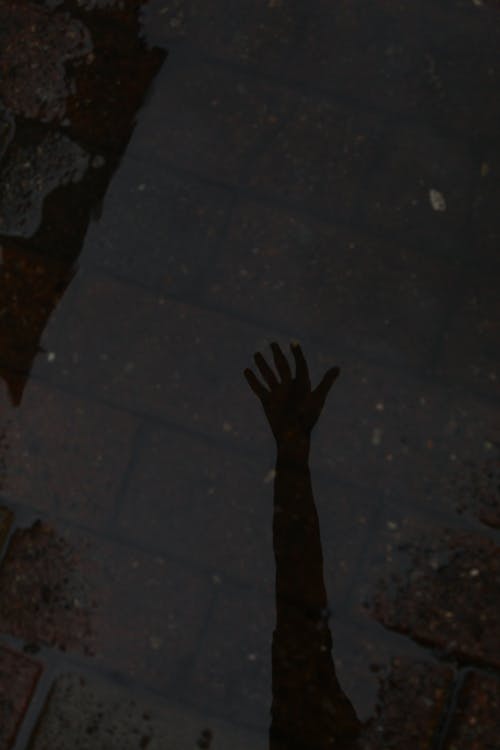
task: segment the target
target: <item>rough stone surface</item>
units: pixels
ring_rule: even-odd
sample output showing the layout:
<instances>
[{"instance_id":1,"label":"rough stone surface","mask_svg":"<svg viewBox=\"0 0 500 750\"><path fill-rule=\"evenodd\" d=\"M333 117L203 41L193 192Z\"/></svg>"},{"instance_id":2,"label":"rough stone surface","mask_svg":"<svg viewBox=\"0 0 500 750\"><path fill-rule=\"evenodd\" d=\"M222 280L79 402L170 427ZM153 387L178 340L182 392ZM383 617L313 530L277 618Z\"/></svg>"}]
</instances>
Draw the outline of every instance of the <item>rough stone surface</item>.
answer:
<instances>
[{"instance_id":1,"label":"rough stone surface","mask_svg":"<svg viewBox=\"0 0 500 750\"><path fill-rule=\"evenodd\" d=\"M82 24L64 14L51 12L38 4L17 0L0 3L0 96L10 111L27 118L36 118L42 121L60 120L64 117L67 97L73 91L74 81L67 76L66 63L80 59L91 51L89 32Z\"/></svg>"},{"instance_id":2,"label":"rough stone surface","mask_svg":"<svg viewBox=\"0 0 500 750\"><path fill-rule=\"evenodd\" d=\"M493 455L480 462L471 460L464 462L450 482L453 488L458 511L462 513L472 513L483 523L491 527L500 528L500 457L493 451Z\"/></svg>"},{"instance_id":3,"label":"rough stone surface","mask_svg":"<svg viewBox=\"0 0 500 750\"><path fill-rule=\"evenodd\" d=\"M0 747L4 750L9 750L12 746L20 724L30 701L41 671L41 665L25 655L0 646Z\"/></svg>"},{"instance_id":4,"label":"rough stone surface","mask_svg":"<svg viewBox=\"0 0 500 750\"><path fill-rule=\"evenodd\" d=\"M497 676L472 672L467 675L458 698L458 702L445 746L446 750L494 750L498 745L498 719L500 707L500 682Z\"/></svg>"},{"instance_id":5,"label":"rough stone surface","mask_svg":"<svg viewBox=\"0 0 500 750\"><path fill-rule=\"evenodd\" d=\"M40 143L13 147L9 151L2 169L2 184L0 190L0 234L16 237L32 237L41 225L43 203L47 196L56 189L81 180L86 173L89 163L89 157L82 148L65 135L48 133Z\"/></svg>"},{"instance_id":6,"label":"rough stone surface","mask_svg":"<svg viewBox=\"0 0 500 750\"><path fill-rule=\"evenodd\" d=\"M373 615L386 626L407 634L418 641L439 649L465 663L481 663L499 668L500 664L500 652L497 634L500 628L498 601L500 597L500 548L490 539L474 534L445 531L441 535L415 540L407 539L399 542L399 553L404 552L407 561L405 566L396 549L391 549L387 574L372 606Z\"/></svg>"},{"instance_id":7,"label":"rough stone surface","mask_svg":"<svg viewBox=\"0 0 500 750\"><path fill-rule=\"evenodd\" d=\"M434 747L452 684L453 673L450 668L425 662L413 662L408 659L395 659L379 674L380 688L374 718L368 721L362 733L359 745L360 750L398 750L403 747L415 750L430 750Z\"/></svg>"}]
</instances>

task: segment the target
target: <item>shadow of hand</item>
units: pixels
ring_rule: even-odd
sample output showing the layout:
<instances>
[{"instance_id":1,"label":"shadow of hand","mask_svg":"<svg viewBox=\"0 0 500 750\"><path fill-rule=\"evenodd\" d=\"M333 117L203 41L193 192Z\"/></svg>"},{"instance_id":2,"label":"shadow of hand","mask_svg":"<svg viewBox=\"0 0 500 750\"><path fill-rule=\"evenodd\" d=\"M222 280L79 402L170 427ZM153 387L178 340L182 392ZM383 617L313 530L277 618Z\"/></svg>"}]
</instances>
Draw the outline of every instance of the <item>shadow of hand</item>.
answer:
<instances>
[{"instance_id":1,"label":"shadow of hand","mask_svg":"<svg viewBox=\"0 0 500 750\"><path fill-rule=\"evenodd\" d=\"M311 432L319 417L330 389L340 372L337 367L328 370L317 387L312 391L307 363L301 348L298 344L291 344L291 351L295 361L295 376L293 376L289 363L277 343L272 343L271 347L275 365L279 378L268 364L260 352L253 355L256 365L268 388L260 381L251 369L245 369L244 374L250 387L260 400L262 404L278 446L285 446L309 441Z\"/></svg>"}]
</instances>

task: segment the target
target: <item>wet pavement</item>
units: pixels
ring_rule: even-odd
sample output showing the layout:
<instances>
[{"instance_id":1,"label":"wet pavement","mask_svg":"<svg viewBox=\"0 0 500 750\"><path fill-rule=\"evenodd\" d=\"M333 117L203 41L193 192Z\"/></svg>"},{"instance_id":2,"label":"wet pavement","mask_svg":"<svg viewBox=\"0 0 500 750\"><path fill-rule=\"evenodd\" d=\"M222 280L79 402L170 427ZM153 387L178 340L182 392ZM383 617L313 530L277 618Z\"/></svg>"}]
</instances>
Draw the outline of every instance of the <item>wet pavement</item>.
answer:
<instances>
[{"instance_id":1,"label":"wet pavement","mask_svg":"<svg viewBox=\"0 0 500 750\"><path fill-rule=\"evenodd\" d=\"M500 232L500 7L495 0L396 1L340 0L192 0L0 0L0 750L326 749L494 750L498 745L500 650L498 283Z\"/></svg>"}]
</instances>

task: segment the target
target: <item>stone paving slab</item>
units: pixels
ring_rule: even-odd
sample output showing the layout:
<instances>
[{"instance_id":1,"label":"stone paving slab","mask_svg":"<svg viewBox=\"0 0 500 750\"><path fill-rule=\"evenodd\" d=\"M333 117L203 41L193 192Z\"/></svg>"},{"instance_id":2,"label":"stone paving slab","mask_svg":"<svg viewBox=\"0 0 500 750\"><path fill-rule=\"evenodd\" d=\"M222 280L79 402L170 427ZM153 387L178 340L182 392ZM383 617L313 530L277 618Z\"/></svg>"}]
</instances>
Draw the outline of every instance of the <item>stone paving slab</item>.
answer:
<instances>
[{"instance_id":1,"label":"stone paving slab","mask_svg":"<svg viewBox=\"0 0 500 750\"><path fill-rule=\"evenodd\" d=\"M116 530L124 540L139 541L157 549L165 548L180 559L197 561L222 578L253 585L270 593L274 590L275 576L272 543L273 485L273 461L229 452L227 444L213 445L205 439L156 428L145 435L138 449L116 523ZM370 494L340 486L323 476L316 476L313 483L324 543L324 571L331 598L337 605L343 600L368 528L371 515L375 507Z\"/></svg>"},{"instance_id":2,"label":"stone paving slab","mask_svg":"<svg viewBox=\"0 0 500 750\"><path fill-rule=\"evenodd\" d=\"M500 360L498 352L498 324L500 309L494 277L492 275L469 280L462 294L450 324L445 333L442 347L437 365L437 371L451 381L461 381L477 389L487 396L498 399L500 392Z\"/></svg>"},{"instance_id":3,"label":"stone paving slab","mask_svg":"<svg viewBox=\"0 0 500 750\"><path fill-rule=\"evenodd\" d=\"M339 478L356 484L361 483L378 497L385 495L404 503L418 496L420 502L434 495L433 488L437 476L441 476L449 459L443 434L447 419L446 409L448 395L445 389L427 380L420 380L417 373L410 374L352 359L346 354L335 359L341 366L341 374L329 398L329 404L316 428L317 456L313 461L324 463ZM326 368L327 348L322 345L318 355L322 368Z\"/></svg>"},{"instance_id":4,"label":"stone paving slab","mask_svg":"<svg viewBox=\"0 0 500 750\"><path fill-rule=\"evenodd\" d=\"M155 88L150 100L150 105L143 113L128 149L129 156L144 161L158 161L192 171L215 182L237 183L249 160L253 160L255 151L263 143L268 143L281 123L288 120L299 104L295 97L282 87L244 75L238 76L218 65L192 60L191 55L179 52L156 77Z\"/></svg>"},{"instance_id":5,"label":"stone paving slab","mask_svg":"<svg viewBox=\"0 0 500 750\"><path fill-rule=\"evenodd\" d=\"M421 115L433 121L438 129L456 133L469 138L475 143L480 143L482 139L497 139L498 131L492 124L500 115L500 99L491 93L497 89L500 72L500 64L497 53L500 22L498 3L487 0L478 4L472 0L456 0L438 4L426 0L422 15L422 24L426 46L425 50L426 74L425 84L427 96L421 106ZM468 55L462 54L467 47Z\"/></svg>"},{"instance_id":6,"label":"stone paving slab","mask_svg":"<svg viewBox=\"0 0 500 750\"><path fill-rule=\"evenodd\" d=\"M500 261L498 250L500 242L500 222L498 208L500 201L500 151L497 144L485 144L480 150L481 163L479 169L480 178L475 197L472 216L474 229L474 235L472 244L474 256L487 268L497 271Z\"/></svg>"},{"instance_id":7,"label":"stone paving slab","mask_svg":"<svg viewBox=\"0 0 500 750\"><path fill-rule=\"evenodd\" d=\"M271 644L275 621L275 606L273 594L266 594L250 589L244 589L222 582L218 586L218 595L205 630L202 644L185 686L185 700L192 700L208 711L221 711L225 718L246 724L264 732L269 728L271 700Z\"/></svg>"},{"instance_id":8,"label":"stone paving slab","mask_svg":"<svg viewBox=\"0 0 500 750\"><path fill-rule=\"evenodd\" d=\"M274 199L285 200L301 210L307 209L313 214L332 221L347 221L356 219L361 186L371 173L384 139L384 124L379 117L366 112L355 111L344 104L323 96L310 97L297 95L294 104L294 111L289 111L275 138L263 144L260 155L250 166L248 179L251 186Z\"/></svg>"},{"instance_id":9,"label":"stone paving slab","mask_svg":"<svg viewBox=\"0 0 500 750\"><path fill-rule=\"evenodd\" d=\"M409 126L399 124L387 125L385 137L377 150L377 164L363 181L358 198L361 216L376 230L380 227L389 233L400 232L405 241L421 247L433 261L437 257L470 259L471 251L465 231L469 229L471 209L475 195L479 162L473 157L469 144L439 133L431 121ZM432 190L442 196L439 203L434 200Z\"/></svg>"},{"instance_id":10,"label":"stone paving slab","mask_svg":"<svg viewBox=\"0 0 500 750\"><path fill-rule=\"evenodd\" d=\"M152 43L161 45L186 41L192 46L193 52L211 56L221 60L252 66L268 74L286 72L288 62L296 53L298 40L302 34L302 29L306 16L300 0L292 0L286 3L281 0L240 0L237 6L230 0L199 0L195 2L176 0L166 5L160 0L154 0L147 5L144 15L145 33Z\"/></svg>"},{"instance_id":11,"label":"stone paving slab","mask_svg":"<svg viewBox=\"0 0 500 750\"><path fill-rule=\"evenodd\" d=\"M458 698L458 703L450 728L445 746L446 750L494 750L498 745L498 718L500 706L500 682L497 676L490 675L477 672L470 672L466 677Z\"/></svg>"},{"instance_id":12,"label":"stone paving slab","mask_svg":"<svg viewBox=\"0 0 500 750\"><path fill-rule=\"evenodd\" d=\"M301 212L270 206L263 202L240 201L234 211L226 238L220 244L218 253L205 278L201 296L207 303L230 314L235 312L265 325L275 324L296 328L298 334L312 336L325 340L342 337L361 352L395 364L424 367L433 357L436 338L446 318L449 303L443 292L444 284L457 282L462 271L459 261L430 258L414 249L413 238L406 247L400 240L380 240L361 230L317 221Z\"/></svg>"},{"instance_id":13,"label":"stone paving slab","mask_svg":"<svg viewBox=\"0 0 500 750\"><path fill-rule=\"evenodd\" d=\"M272 440L260 408L242 378L243 369L252 364L252 351L269 351L261 328L207 309L179 303L124 282L88 272L80 276L66 320L58 335L64 343L52 363L41 361L36 366L43 377L120 407L160 418L178 426L244 445L260 446L274 457ZM318 464L330 469L339 478L369 487L404 502L423 497L450 509L449 497L443 492L443 477L454 475L458 461L488 459L499 429L491 403L420 377L418 370L411 374L353 359L343 332L329 336L329 346L302 339L314 380L331 364L340 364L342 375L316 430L314 455ZM127 310L127 324L123 322L123 310ZM291 326L290 339L298 334Z\"/></svg>"},{"instance_id":14,"label":"stone paving slab","mask_svg":"<svg viewBox=\"0 0 500 750\"><path fill-rule=\"evenodd\" d=\"M426 379L419 380L418 373L408 374L376 366L351 362L342 369L343 358L339 358L342 373L330 398L330 405L319 422L316 433L318 460L330 467L335 475L374 490L411 512L414 503L431 511L455 512L460 504L460 492L454 484L468 462L479 465L496 458L499 425L494 402L475 397L460 387L450 388Z\"/></svg>"},{"instance_id":15,"label":"stone paving slab","mask_svg":"<svg viewBox=\"0 0 500 750\"><path fill-rule=\"evenodd\" d=\"M178 558L196 561L220 578L230 577L245 583L251 583L272 592L274 587L274 562L272 554L272 466L270 462L228 451L227 444L213 444L207 439L163 429L149 429L136 452L134 463L116 522L116 531L124 540L137 541L156 549L166 549Z\"/></svg>"},{"instance_id":16,"label":"stone paving slab","mask_svg":"<svg viewBox=\"0 0 500 750\"><path fill-rule=\"evenodd\" d=\"M114 177L104 200L102 218L89 226L81 258L81 265L91 264L105 269L114 274L151 287L165 294L177 296L193 293L206 268L211 265L229 214L230 192L185 176L177 176L164 168L154 169L151 165L125 158Z\"/></svg>"},{"instance_id":17,"label":"stone paving slab","mask_svg":"<svg viewBox=\"0 0 500 750\"><path fill-rule=\"evenodd\" d=\"M198 431L244 443L257 439L272 456L272 437L243 375L244 368L248 366L251 353L264 345L263 332L255 327L206 309L184 304L124 282L101 275L81 272L72 306L59 333L63 343L53 363L40 362L36 370L45 378L102 399L111 404L173 423L185 429Z\"/></svg>"},{"instance_id":18,"label":"stone paving slab","mask_svg":"<svg viewBox=\"0 0 500 750\"><path fill-rule=\"evenodd\" d=\"M498 605L500 594L500 547L488 537L456 530L428 531L425 535L410 534L395 521L390 521L386 533L381 535L380 541L391 539L385 546L386 565L383 577L368 607L375 618L388 627L408 635L419 642L438 650L462 663L483 664L498 668L500 664L500 652L497 635L500 628Z\"/></svg>"},{"instance_id":19,"label":"stone paving slab","mask_svg":"<svg viewBox=\"0 0 500 750\"><path fill-rule=\"evenodd\" d=\"M41 664L23 654L4 647L0 646L0 747L4 750L8 750L12 747L19 727L23 719L42 669Z\"/></svg>"},{"instance_id":20,"label":"stone paving slab","mask_svg":"<svg viewBox=\"0 0 500 750\"><path fill-rule=\"evenodd\" d=\"M191 750L196 747L205 748L213 747L222 750L257 750L266 746L265 740L205 714L148 695L125 689L99 679L70 674L65 674L58 678L54 684L30 745L30 750L66 750L69 746L77 750Z\"/></svg>"},{"instance_id":21,"label":"stone paving slab","mask_svg":"<svg viewBox=\"0 0 500 750\"><path fill-rule=\"evenodd\" d=\"M2 491L11 502L18 503L94 528L100 528L114 512L117 494L131 457L132 444L137 422L128 414L99 405L94 402L72 397L59 390L31 381L26 388L21 408L5 408L0 423L0 431L4 432L5 452L5 467L2 473Z\"/></svg>"},{"instance_id":22,"label":"stone paving slab","mask_svg":"<svg viewBox=\"0 0 500 750\"><path fill-rule=\"evenodd\" d=\"M368 750L408 747L418 747L427 750L433 748L444 717L444 712L451 693L454 676L451 668L405 652L402 643L395 645L380 641L376 633L362 633L337 622L336 612L330 619L333 643L332 652L338 679L342 688L353 703L361 723L359 747ZM271 640L274 627L274 603L250 592L246 594L223 584L207 630L205 643L193 670L188 694L208 710L223 706L226 717L250 723L264 731L269 722L271 670ZM241 606L249 616L243 628L238 610ZM420 745L415 744L416 738L420 740Z\"/></svg>"},{"instance_id":23,"label":"stone paving slab","mask_svg":"<svg viewBox=\"0 0 500 750\"><path fill-rule=\"evenodd\" d=\"M77 655L89 657L94 663L163 690L176 685L194 654L211 597L214 584L178 564L169 562L164 558L96 539L75 530L55 529L46 522L37 522L28 528L17 530L12 537L0 571L0 630L23 640L31 646L46 645Z\"/></svg>"}]
</instances>

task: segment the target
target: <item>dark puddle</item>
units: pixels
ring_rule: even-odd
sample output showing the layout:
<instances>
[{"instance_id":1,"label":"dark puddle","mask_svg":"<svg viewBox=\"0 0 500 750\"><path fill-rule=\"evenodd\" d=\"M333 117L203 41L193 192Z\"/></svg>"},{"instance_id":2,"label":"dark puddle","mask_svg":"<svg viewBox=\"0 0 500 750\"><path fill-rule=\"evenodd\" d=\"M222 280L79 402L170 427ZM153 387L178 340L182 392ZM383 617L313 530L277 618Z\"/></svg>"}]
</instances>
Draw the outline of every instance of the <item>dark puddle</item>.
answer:
<instances>
[{"instance_id":1,"label":"dark puddle","mask_svg":"<svg viewBox=\"0 0 500 750\"><path fill-rule=\"evenodd\" d=\"M498 170L498 145L490 124L499 99L490 93L498 15L489 6L450 4L454 34L435 35L444 11L425 5L418 13L406 6L314 8L272 1L236 11L225 3L188 9L183 3L70 2L0 3L0 374L5 383L0 428L0 542L4 543L0 579L0 742L7 748L204 748L451 748L491 742L498 698L498 395L495 368L495 238L499 237L493 174ZM459 75L463 49L456 41L470 28L482 54L474 46L475 76ZM489 103L471 119L465 102L477 102L478 92L489 93ZM337 363L343 372L325 402ZM145 44L143 24L162 49ZM287 348L299 336L303 348Z\"/></svg>"}]
</instances>

